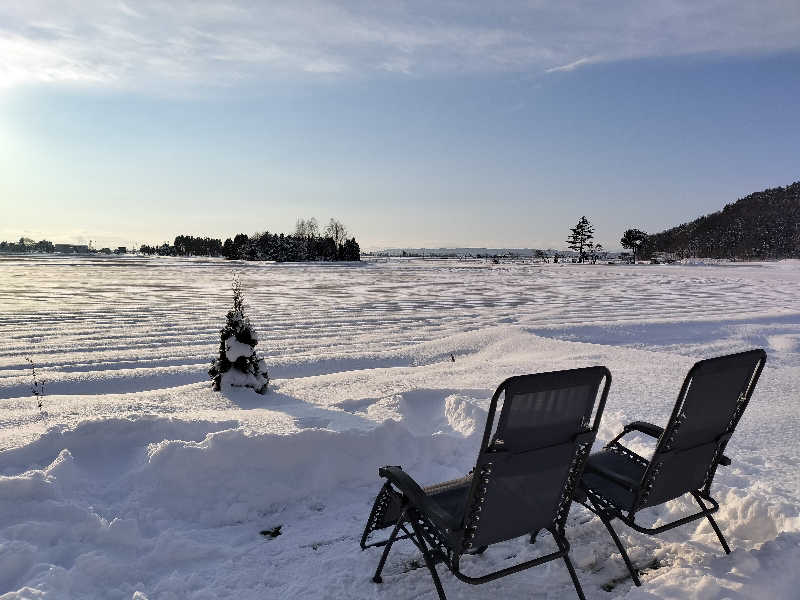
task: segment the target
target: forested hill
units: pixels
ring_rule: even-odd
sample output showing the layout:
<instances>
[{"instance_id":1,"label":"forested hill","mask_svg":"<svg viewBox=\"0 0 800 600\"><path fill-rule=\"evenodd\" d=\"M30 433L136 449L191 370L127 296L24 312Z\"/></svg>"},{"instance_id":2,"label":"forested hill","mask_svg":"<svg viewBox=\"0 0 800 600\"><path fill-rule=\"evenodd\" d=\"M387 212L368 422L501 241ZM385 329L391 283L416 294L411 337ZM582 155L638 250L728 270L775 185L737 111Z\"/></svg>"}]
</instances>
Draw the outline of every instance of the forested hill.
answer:
<instances>
[{"instance_id":1,"label":"forested hill","mask_svg":"<svg viewBox=\"0 0 800 600\"><path fill-rule=\"evenodd\" d=\"M662 251L675 253L682 257L734 258L747 259L782 258L800 258L800 180L788 186L769 189L751 194L725 206L722 210L659 233L648 236L644 249L650 252Z\"/></svg>"}]
</instances>

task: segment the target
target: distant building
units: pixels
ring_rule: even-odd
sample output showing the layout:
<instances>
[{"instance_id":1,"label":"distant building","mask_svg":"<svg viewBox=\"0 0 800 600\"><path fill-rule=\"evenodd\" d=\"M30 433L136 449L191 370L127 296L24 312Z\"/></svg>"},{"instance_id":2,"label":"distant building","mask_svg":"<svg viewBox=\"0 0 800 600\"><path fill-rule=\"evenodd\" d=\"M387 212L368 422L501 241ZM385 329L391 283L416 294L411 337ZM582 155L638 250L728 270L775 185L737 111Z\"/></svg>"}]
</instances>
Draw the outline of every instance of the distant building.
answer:
<instances>
[{"instance_id":1,"label":"distant building","mask_svg":"<svg viewBox=\"0 0 800 600\"><path fill-rule=\"evenodd\" d=\"M88 245L59 244L54 244L54 251L58 253L77 254L86 254L90 253Z\"/></svg>"},{"instance_id":2,"label":"distant building","mask_svg":"<svg viewBox=\"0 0 800 600\"><path fill-rule=\"evenodd\" d=\"M655 252L651 254L651 263L656 264L668 264L676 262L678 256L674 253L664 252Z\"/></svg>"},{"instance_id":3,"label":"distant building","mask_svg":"<svg viewBox=\"0 0 800 600\"><path fill-rule=\"evenodd\" d=\"M126 254L127 252L127 248L123 246L119 246L115 251L114 250L115 254Z\"/></svg>"}]
</instances>

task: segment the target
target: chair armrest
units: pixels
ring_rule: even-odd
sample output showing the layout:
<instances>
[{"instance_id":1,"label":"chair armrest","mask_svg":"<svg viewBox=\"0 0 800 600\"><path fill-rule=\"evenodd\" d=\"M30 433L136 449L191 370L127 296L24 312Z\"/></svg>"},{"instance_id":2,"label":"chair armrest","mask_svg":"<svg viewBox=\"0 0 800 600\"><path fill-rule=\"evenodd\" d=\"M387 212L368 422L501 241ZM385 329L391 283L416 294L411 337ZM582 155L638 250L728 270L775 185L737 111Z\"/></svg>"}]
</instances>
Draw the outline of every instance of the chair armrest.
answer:
<instances>
[{"instance_id":1,"label":"chair armrest","mask_svg":"<svg viewBox=\"0 0 800 600\"><path fill-rule=\"evenodd\" d=\"M655 438L659 437L663 434L664 430L662 427L643 421L637 421L627 424L624 428L624 433L627 433L631 431L638 431Z\"/></svg>"},{"instance_id":2,"label":"chair armrest","mask_svg":"<svg viewBox=\"0 0 800 600\"><path fill-rule=\"evenodd\" d=\"M641 483L619 473L613 471L602 466L596 465L589 462L583 470L588 473L595 473L622 486L630 491L635 492L639 489Z\"/></svg>"},{"instance_id":3,"label":"chair armrest","mask_svg":"<svg viewBox=\"0 0 800 600\"><path fill-rule=\"evenodd\" d=\"M449 531L457 529L460 525L453 516L447 513L435 500L428 496L419 484L399 466L387 466L379 468L379 476L384 477L402 493L414 507L436 522L439 526Z\"/></svg>"}]
</instances>

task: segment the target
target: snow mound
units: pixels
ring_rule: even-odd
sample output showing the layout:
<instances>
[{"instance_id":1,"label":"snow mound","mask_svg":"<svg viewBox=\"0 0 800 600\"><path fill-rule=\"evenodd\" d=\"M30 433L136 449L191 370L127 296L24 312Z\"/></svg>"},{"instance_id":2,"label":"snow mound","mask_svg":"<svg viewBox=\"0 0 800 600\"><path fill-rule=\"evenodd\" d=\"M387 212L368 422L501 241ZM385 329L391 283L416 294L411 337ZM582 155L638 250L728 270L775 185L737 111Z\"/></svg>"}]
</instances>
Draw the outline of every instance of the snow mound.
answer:
<instances>
[{"instance_id":1,"label":"snow mound","mask_svg":"<svg viewBox=\"0 0 800 600\"><path fill-rule=\"evenodd\" d=\"M417 389L381 399L370 404L366 411L369 417L377 421L391 419L403 423L405 427L419 435L423 434L446 433L468 437L473 435L477 429L482 429L485 424L487 412L476 399L446 390L436 389Z\"/></svg>"},{"instance_id":2,"label":"snow mound","mask_svg":"<svg viewBox=\"0 0 800 600\"><path fill-rule=\"evenodd\" d=\"M81 422L73 430L51 429L38 441L26 447L0 454L4 468L13 472L20 461L38 460L64 445L49 464L12 475L0 476L0 514L4 515L0 536L0 592L19 590L2 598L37 597L23 583L58 597L92 595L99 584L106 598L131 598L134 593L180 598L201 588L201 580L171 579L168 573L184 564L203 565L212 570L225 568L227 556L238 552L194 531L249 525L250 534L236 533L233 537L252 540L265 517L313 498L327 498L351 488L375 487L378 466L401 460L411 468L422 465L414 475L428 481L463 474L464 450L472 440L461 435L414 436L405 426L390 419L371 430L334 431L322 429L308 429L284 435L256 433L240 427L223 429L232 423L185 422L151 417ZM95 456L100 447L103 469ZM438 458L433 466L427 462L431 456ZM459 414L458 402L449 402ZM362 498L369 499L370 491L364 491Z\"/></svg>"},{"instance_id":3,"label":"snow mound","mask_svg":"<svg viewBox=\"0 0 800 600\"><path fill-rule=\"evenodd\" d=\"M684 598L694 600L717 600L763 598L786 599L797 598L797 592L800 587L800 571L786 566L800 564L800 532L781 533L773 540L751 550L734 550L729 557L704 557L697 561L694 556L676 558L669 570L655 571L642 588L634 588L620 598L626 600L650 600L664 598Z\"/></svg>"},{"instance_id":4,"label":"snow mound","mask_svg":"<svg viewBox=\"0 0 800 600\"><path fill-rule=\"evenodd\" d=\"M447 464L464 463L460 455L465 445L462 440L443 435L414 437L404 425L389 420L371 430L338 432L322 429L307 429L287 435L258 434L239 429L210 433L200 442L166 440L149 446L147 463L131 475L131 485L143 499L147 506L156 507L157 517L197 521L207 525L220 525L256 518L258 513L333 490L377 481L377 467L402 460L405 465L417 465L422 457L434 457Z\"/></svg>"},{"instance_id":5,"label":"snow mound","mask_svg":"<svg viewBox=\"0 0 800 600\"><path fill-rule=\"evenodd\" d=\"M75 456L83 468L118 476L125 471L127 463L138 457L143 459L145 446L165 439L176 440L200 441L210 432L236 427L239 422L234 420L222 421L186 420L153 415L143 415L127 418L116 418L92 419L81 421L70 427L62 424L49 427L38 439L24 446L3 451L0 455L0 473L9 475L35 467L42 468L50 463L66 449L71 456Z\"/></svg>"}]
</instances>

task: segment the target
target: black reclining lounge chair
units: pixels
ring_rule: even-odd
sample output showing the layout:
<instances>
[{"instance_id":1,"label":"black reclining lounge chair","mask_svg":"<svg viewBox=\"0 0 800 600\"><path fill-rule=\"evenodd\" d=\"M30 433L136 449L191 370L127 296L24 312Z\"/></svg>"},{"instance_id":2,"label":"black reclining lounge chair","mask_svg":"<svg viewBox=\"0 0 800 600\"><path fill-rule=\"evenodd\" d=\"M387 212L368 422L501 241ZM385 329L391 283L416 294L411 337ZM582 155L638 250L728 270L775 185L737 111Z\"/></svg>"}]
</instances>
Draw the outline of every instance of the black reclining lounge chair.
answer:
<instances>
[{"instance_id":1,"label":"black reclining lounge chair","mask_svg":"<svg viewBox=\"0 0 800 600\"><path fill-rule=\"evenodd\" d=\"M709 494L718 465L728 466L731 460L722 454L749 401L766 360L765 352L759 349L701 361L695 364L686 377L666 428L640 421L631 423L601 451L591 454L575 498L600 517L618 548L635 584L641 585L638 575L611 524L612 518L617 518L638 532L655 535L703 517L708 519L726 553L730 553L729 546L712 515L720 506ZM682 496L687 493L693 495L701 511L658 527L648 528L635 523L636 512ZM653 455L649 461L622 445L619 440L634 430L658 439Z\"/></svg>"},{"instance_id":2,"label":"black reclining lounge chair","mask_svg":"<svg viewBox=\"0 0 800 600\"><path fill-rule=\"evenodd\" d=\"M372 581L381 582L381 573L393 542L408 538L422 553L440 599L446 598L435 567L436 562L443 562L459 580L472 584L480 584L559 558L564 560L579 598L584 596L568 555L569 547L564 530L573 495L596 434L612 377L604 366L512 377L502 383L493 396L476 465L471 474L462 479L422 488L398 466L379 468L379 475L387 479L376 499L361 540L361 547L385 546ZM467 575L460 570L462 554L481 554L489 545L531 533L532 544L538 531L549 530L559 550L531 560L480 576ZM393 526L389 539L367 543L372 531ZM504 399L494 433L498 402L502 394Z\"/></svg>"}]
</instances>

